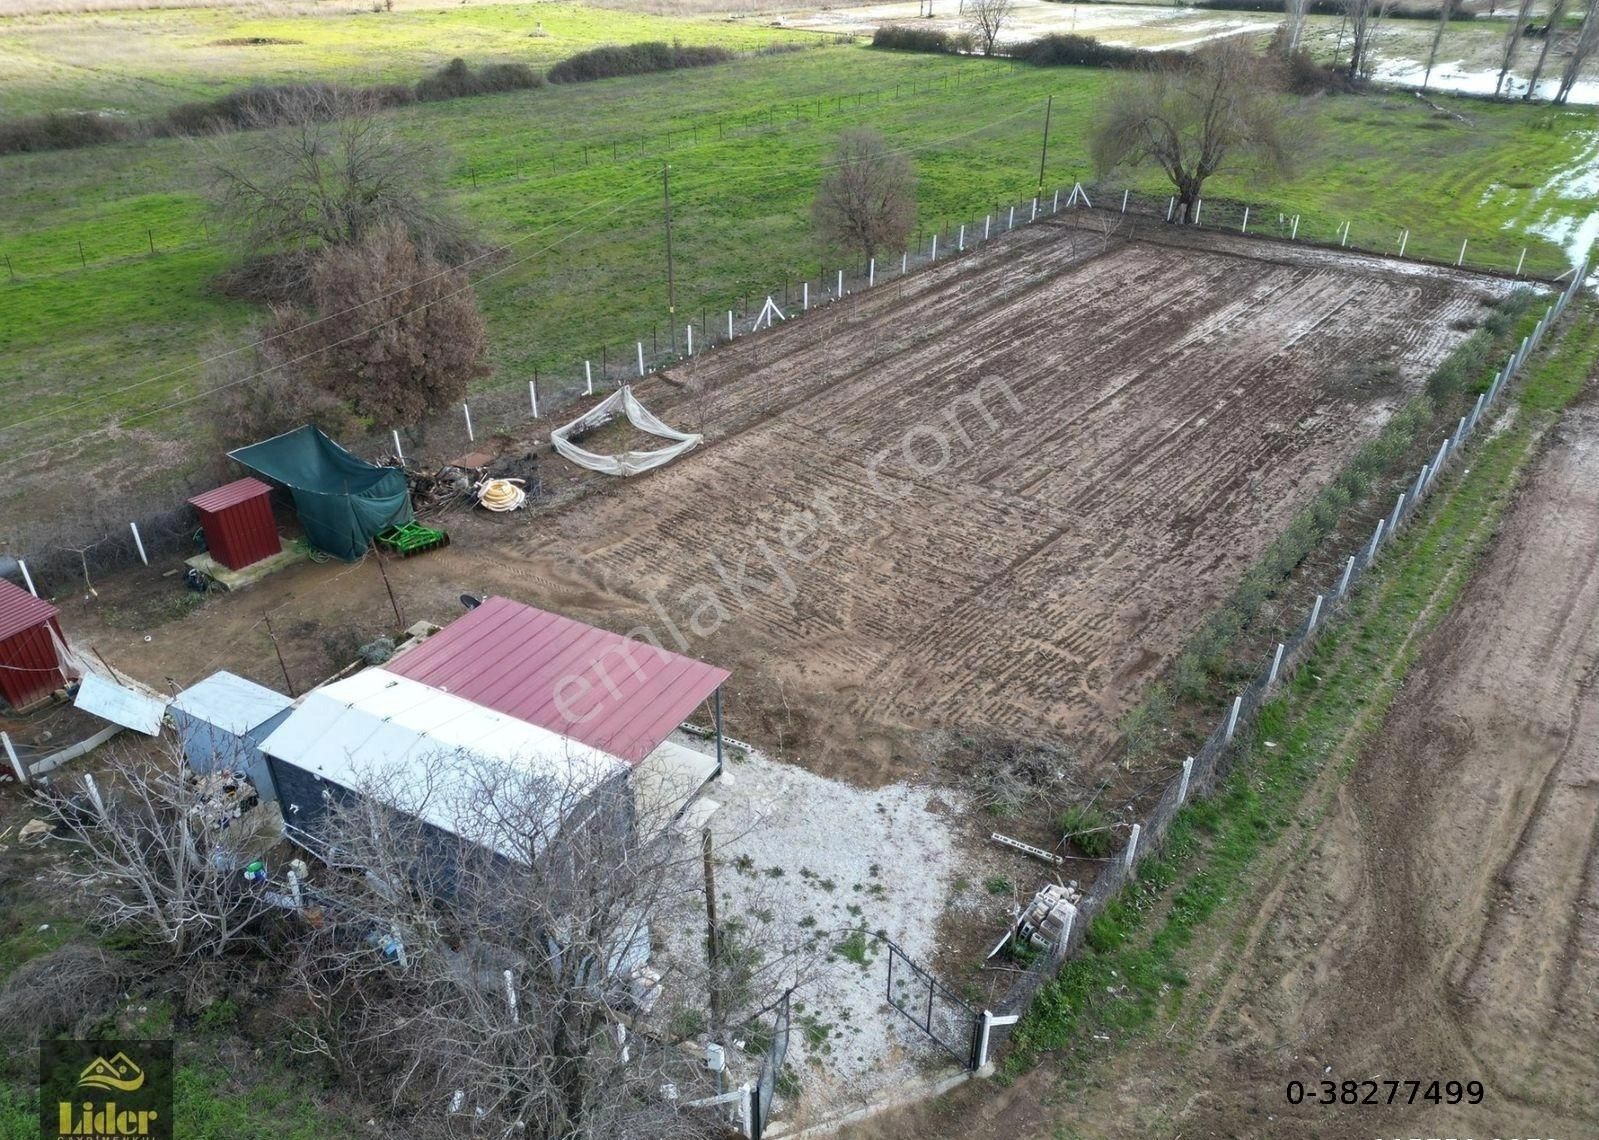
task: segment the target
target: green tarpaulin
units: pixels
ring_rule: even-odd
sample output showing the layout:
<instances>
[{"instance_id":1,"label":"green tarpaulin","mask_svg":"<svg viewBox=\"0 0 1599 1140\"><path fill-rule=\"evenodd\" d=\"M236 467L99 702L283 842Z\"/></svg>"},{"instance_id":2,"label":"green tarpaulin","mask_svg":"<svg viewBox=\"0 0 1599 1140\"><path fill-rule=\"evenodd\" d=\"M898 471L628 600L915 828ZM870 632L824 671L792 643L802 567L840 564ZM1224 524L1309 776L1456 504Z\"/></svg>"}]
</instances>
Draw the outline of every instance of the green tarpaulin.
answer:
<instances>
[{"instance_id":1,"label":"green tarpaulin","mask_svg":"<svg viewBox=\"0 0 1599 1140\"><path fill-rule=\"evenodd\" d=\"M353 454L309 424L296 430L230 452L229 456L255 472L290 487L306 538L313 547L346 561L359 561L375 536L389 526L414 519L404 475L399 469L375 466Z\"/></svg>"}]
</instances>

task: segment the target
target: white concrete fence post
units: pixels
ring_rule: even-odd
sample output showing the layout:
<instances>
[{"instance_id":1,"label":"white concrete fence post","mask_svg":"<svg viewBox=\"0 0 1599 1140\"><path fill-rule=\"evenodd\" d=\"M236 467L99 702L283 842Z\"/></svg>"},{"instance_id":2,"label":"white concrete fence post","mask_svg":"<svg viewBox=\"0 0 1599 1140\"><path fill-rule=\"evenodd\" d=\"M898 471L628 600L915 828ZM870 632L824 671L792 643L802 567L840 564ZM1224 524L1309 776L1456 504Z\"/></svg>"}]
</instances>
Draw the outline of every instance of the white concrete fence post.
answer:
<instances>
[{"instance_id":1,"label":"white concrete fence post","mask_svg":"<svg viewBox=\"0 0 1599 1140\"><path fill-rule=\"evenodd\" d=\"M1133 823L1128 844L1123 856L1124 870L1131 872L1135 863L1138 844L1141 836L1141 824Z\"/></svg>"},{"instance_id":2,"label":"white concrete fence post","mask_svg":"<svg viewBox=\"0 0 1599 1140\"><path fill-rule=\"evenodd\" d=\"M686 326L686 355L692 356L694 351L693 344L693 331L692 322Z\"/></svg>"},{"instance_id":3,"label":"white concrete fence post","mask_svg":"<svg viewBox=\"0 0 1599 1140\"><path fill-rule=\"evenodd\" d=\"M1285 650L1285 644L1279 642L1275 649L1267 680L1267 687L1274 685L1278 679L1282 660Z\"/></svg>"},{"instance_id":4,"label":"white concrete fence post","mask_svg":"<svg viewBox=\"0 0 1599 1140\"><path fill-rule=\"evenodd\" d=\"M1486 393L1479 393L1469 418L1469 432L1475 432L1484 404Z\"/></svg>"},{"instance_id":5,"label":"white concrete fence post","mask_svg":"<svg viewBox=\"0 0 1599 1140\"><path fill-rule=\"evenodd\" d=\"M1388 524L1388 532L1390 539L1397 531L1403 507L1406 500L1405 492L1400 492Z\"/></svg>"},{"instance_id":6,"label":"white concrete fence post","mask_svg":"<svg viewBox=\"0 0 1599 1140\"><path fill-rule=\"evenodd\" d=\"M1324 601L1324 596L1318 593L1315 597L1307 625L1307 635L1315 630L1318 625Z\"/></svg>"},{"instance_id":7,"label":"white concrete fence post","mask_svg":"<svg viewBox=\"0 0 1599 1140\"><path fill-rule=\"evenodd\" d=\"M32 579L24 560L18 559L18 565L25 583L29 591L33 596L38 597L38 592Z\"/></svg>"},{"instance_id":8,"label":"white concrete fence post","mask_svg":"<svg viewBox=\"0 0 1599 1140\"><path fill-rule=\"evenodd\" d=\"M1169 224L1172 221L1174 213L1175 197L1171 196L1169 199L1168 210L1166 220Z\"/></svg>"},{"instance_id":9,"label":"white concrete fence post","mask_svg":"<svg viewBox=\"0 0 1599 1140\"><path fill-rule=\"evenodd\" d=\"M585 373L585 395L593 395L593 389L591 362L586 359L584 363Z\"/></svg>"},{"instance_id":10,"label":"white concrete fence post","mask_svg":"<svg viewBox=\"0 0 1599 1140\"><path fill-rule=\"evenodd\" d=\"M1349 233L1350 222L1347 219L1341 228L1340 241L1340 247L1346 247Z\"/></svg>"},{"instance_id":11,"label":"white concrete fence post","mask_svg":"<svg viewBox=\"0 0 1599 1140\"><path fill-rule=\"evenodd\" d=\"M1190 785L1195 757L1189 756L1183 761L1177 798L1177 803L1179 807L1185 804Z\"/></svg>"},{"instance_id":12,"label":"white concrete fence post","mask_svg":"<svg viewBox=\"0 0 1599 1140\"><path fill-rule=\"evenodd\" d=\"M402 464L406 461L401 446L397 430L391 430L391 436L394 444L396 457L399 458Z\"/></svg>"},{"instance_id":13,"label":"white concrete fence post","mask_svg":"<svg viewBox=\"0 0 1599 1140\"><path fill-rule=\"evenodd\" d=\"M1521 277L1527 249L1524 247L1519 256L1515 273L1515 277Z\"/></svg>"},{"instance_id":14,"label":"white concrete fence post","mask_svg":"<svg viewBox=\"0 0 1599 1140\"><path fill-rule=\"evenodd\" d=\"M528 385L530 400L532 418L539 418L536 389L536 385L533 380L529 380Z\"/></svg>"},{"instance_id":15,"label":"white concrete fence post","mask_svg":"<svg viewBox=\"0 0 1599 1140\"><path fill-rule=\"evenodd\" d=\"M1196 226L1200 224L1200 218L1202 207L1202 199L1196 199L1193 223Z\"/></svg>"},{"instance_id":16,"label":"white concrete fence post","mask_svg":"<svg viewBox=\"0 0 1599 1140\"><path fill-rule=\"evenodd\" d=\"M1121 206L1121 213L1125 214L1128 202L1128 196L1130 191L1125 188Z\"/></svg>"},{"instance_id":17,"label":"white concrete fence post","mask_svg":"<svg viewBox=\"0 0 1599 1140\"><path fill-rule=\"evenodd\" d=\"M908 271L908 251L906 252L902 252L902 262L901 273L903 277Z\"/></svg>"},{"instance_id":18,"label":"white concrete fence post","mask_svg":"<svg viewBox=\"0 0 1599 1140\"><path fill-rule=\"evenodd\" d=\"M21 784L26 785L30 783L28 770L20 759L8 734L0 731L0 744L2 744L18 780Z\"/></svg>"},{"instance_id":19,"label":"white concrete fence post","mask_svg":"<svg viewBox=\"0 0 1599 1140\"><path fill-rule=\"evenodd\" d=\"M1238 695L1233 701L1226 722L1224 737L1224 744L1230 744L1233 739L1239 717L1241 712L1242 696Z\"/></svg>"},{"instance_id":20,"label":"white concrete fence post","mask_svg":"<svg viewBox=\"0 0 1599 1140\"><path fill-rule=\"evenodd\" d=\"M130 522L130 527L137 551L143 564L149 566L149 561L136 522Z\"/></svg>"},{"instance_id":21,"label":"white concrete fence post","mask_svg":"<svg viewBox=\"0 0 1599 1140\"><path fill-rule=\"evenodd\" d=\"M1341 576L1337 592L1337 597L1342 598L1347 594L1356 560L1355 556L1351 555L1347 559L1344 570Z\"/></svg>"},{"instance_id":22,"label":"white concrete fence post","mask_svg":"<svg viewBox=\"0 0 1599 1140\"><path fill-rule=\"evenodd\" d=\"M1247 234L1247 227L1250 210L1246 204L1241 227L1241 233Z\"/></svg>"},{"instance_id":23,"label":"white concrete fence post","mask_svg":"<svg viewBox=\"0 0 1599 1140\"><path fill-rule=\"evenodd\" d=\"M966 226L963 222L959 227L957 252L964 252L964 239Z\"/></svg>"},{"instance_id":24,"label":"white concrete fence post","mask_svg":"<svg viewBox=\"0 0 1599 1140\"><path fill-rule=\"evenodd\" d=\"M932 237L930 260L936 262L938 245L938 236L936 232Z\"/></svg>"},{"instance_id":25,"label":"white concrete fence post","mask_svg":"<svg viewBox=\"0 0 1599 1140\"><path fill-rule=\"evenodd\" d=\"M1402 231L1399 246L1398 257L1402 258L1404 257L1410 231L1406 229Z\"/></svg>"},{"instance_id":26,"label":"white concrete fence post","mask_svg":"<svg viewBox=\"0 0 1599 1140\"><path fill-rule=\"evenodd\" d=\"M642 378L645 374L645 364L642 343L642 339L636 342L636 363L638 376ZM732 313L729 309L729 339L732 339Z\"/></svg>"},{"instance_id":27,"label":"white concrete fence post","mask_svg":"<svg viewBox=\"0 0 1599 1140\"><path fill-rule=\"evenodd\" d=\"M734 328L734 321L733 312L730 308L727 312L728 334L728 340L731 341L735 337Z\"/></svg>"},{"instance_id":28,"label":"white concrete fence post","mask_svg":"<svg viewBox=\"0 0 1599 1140\"><path fill-rule=\"evenodd\" d=\"M1038 199L1036 196L1032 199L1031 214L1029 219L1029 223L1036 221L1038 209Z\"/></svg>"},{"instance_id":29,"label":"white concrete fence post","mask_svg":"<svg viewBox=\"0 0 1599 1140\"><path fill-rule=\"evenodd\" d=\"M1457 259L1456 266L1459 267L1463 264L1463 261L1469 239L1463 239L1462 244Z\"/></svg>"},{"instance_id":30,"label":"white concrete fence post","mask_svg":"<svg viewBox=\"0 0 1599 1140\"><path fill-rule=\"evenodd\" d=\"M1456 432L1453 438L1451 446L1455 449L1458 449L1464 439L1467 429L1467 417L1462 416L1459 421Z\"/></svg>"},{"instance_id":31,"label":"white concrete fence post","mask_svg":"<svg viewBox=\"0 0 1599 1140\"><path fill-rule=\"evenodd\" d=\"M1296 214L1293 218L1291 227L1290 240L1297 240L1297 230L1300 219L1300 215Z\"/></svg>"},{"instance_id":32,"label":"white concrete fence post","mask_svg":"<svg viewBox=\"0 0 1599 1140\"><path fill-rule=\"evenodd\" d=\"M992 215L985 215L985 219L983 239L986 241L990 238Z\"/></svg>"},{"instance_id":33,"label":"white concrete fence post","mask_svg":"<svg viewBox=\"0 0 1599 1140\"><path fill-rule=\"evenodd\" d=\"M1015 207L1013 204L1009 210L1009 220L1007 228L1009 230L1013 230L1015 223Z\"/></svg>"},{"instance_id":34,"label":"white concrete fence post","mask_svg":"<svg viewBox=\"0 0 1599 1140\"><path fill-rule=\"evenodd\" d=\"M808 312L809 302L809 297L808 280L802 285L802 311Z\"/></svg>"},{"instance_id":35,"label":"white concrete fence post","mask_svg":"<svg viewBox=\"0 0 1599 1140\"><path fill-rule=\"evenodd\" d=\"M463 410L465 421L466 431L470 442L475 442L475 435L469 409L469 405L463 401Z\"/></svg>"},{"instance_id":36,"label":"white concrete fence post","mask_svg":"<svg viewBox=\"0 0 1599 1140\"><path fill-rule=\"evenodd\" d=\"M1430 471L1430 465L1424 462L1410 497L1413 508L1426 486Z\"/></svg>"},{"instance_id":37,"label":"white concrete fence post","mask_svg":"<svg viewBox=\"0 0 1599 1140\"><path fill-rule=\"evenodd\" d=\"M1385 531L1385 520L1379 519L1377 523L1366 555L1365 562L1369 566L1374 559Z\"/></svg>"},{"instance_id":38,"label":"white concrete fence post","mask_svg":"<svg viewBox=\"0 0 1599 1140\"><path fill-rule=\"evenodd\" d=\"M1058 213L1059 207L1059 189L1057 188L1054 192L1053 197L1052 214Z\"/></svg>"},{"instance_id":39,"label":"white concrete fence post","mask_svg":"<svg viewBox=\"0 0 1599 1140\"><path fill-rule=\"evenodd\" d=\"M837 272L836 283L837 281L835 299L841 299L844 294L843 283L843 272L841 268ZM936 236L935 234L934 246L936 252Z\"/></svg>"},{"instance_id":40,"label":"white concrete fence post","mask_svg":"<svg viewBox=\"0 0 1599 1140\"><path fill-rule=\"evenodd\" d=\"M875 286L875 258L871 258L869 263L868 288Z\"/></svg>"}]
</instances>

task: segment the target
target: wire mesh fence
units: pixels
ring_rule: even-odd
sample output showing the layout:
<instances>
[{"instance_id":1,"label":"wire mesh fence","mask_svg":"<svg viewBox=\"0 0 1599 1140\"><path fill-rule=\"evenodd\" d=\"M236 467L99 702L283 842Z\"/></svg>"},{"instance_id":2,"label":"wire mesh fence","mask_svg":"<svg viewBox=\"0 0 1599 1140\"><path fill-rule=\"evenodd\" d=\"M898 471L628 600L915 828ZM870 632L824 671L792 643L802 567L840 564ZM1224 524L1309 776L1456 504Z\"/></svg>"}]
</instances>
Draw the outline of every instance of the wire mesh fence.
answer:
<instances>
[{"instance_id":1,"label":"wire mesh fence","mask_svg":"<svg viewBox=\"0 0 1599 1140\"><path fill-rule=\"evenodd\" d=\"M1439 476L1473 435L1581 287L1587 271L1585 262L1498 372L1490 386L1408 484L1388 514L1379 518L1371 535L1343 561L1335 579L1327 583L1293 633L1275 647L1254 677L1239 690L1212 732L1175 775L1133 830L1130 842L1120 855L1106 862L1077 906L1076 914L1060 943L1022 972L992 1012L999 1015L1024 1014L1036 994L1084 944L1090 922L1111 903L1136 873L1139 862L1157 852L1183 805L1196 796L1208 796L1225 780L1241 750L1234 746L1275 693L1310 658L1321 632L1337 622L1384 547L1410 522L1436 486ZM1008 1038L1009 1027L995 1027L993 1042L996 1047Z\"/></svg>"}]
</instances>

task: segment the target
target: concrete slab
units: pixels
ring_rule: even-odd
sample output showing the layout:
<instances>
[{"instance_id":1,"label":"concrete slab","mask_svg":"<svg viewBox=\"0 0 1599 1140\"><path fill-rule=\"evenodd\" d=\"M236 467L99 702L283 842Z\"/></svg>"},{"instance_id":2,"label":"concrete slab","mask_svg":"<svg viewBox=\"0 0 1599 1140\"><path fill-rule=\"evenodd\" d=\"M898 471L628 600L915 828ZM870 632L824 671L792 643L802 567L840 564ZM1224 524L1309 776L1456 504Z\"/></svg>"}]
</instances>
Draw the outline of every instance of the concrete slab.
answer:
<instances>
[{"instance_id":1,"label":"concrete slab","mask_svg":"<svg viewBox=\"0 0 1599 1140\"><path fill-rule=\"evenodd\" d=\"M216 561L208 552L197 555L186 560L186 564L212 582L229 591L246 587L277 571L308 558L308 553L296 544L282 539L279 553L237 570L231 569Z\"/></svg>"}]
</instances>

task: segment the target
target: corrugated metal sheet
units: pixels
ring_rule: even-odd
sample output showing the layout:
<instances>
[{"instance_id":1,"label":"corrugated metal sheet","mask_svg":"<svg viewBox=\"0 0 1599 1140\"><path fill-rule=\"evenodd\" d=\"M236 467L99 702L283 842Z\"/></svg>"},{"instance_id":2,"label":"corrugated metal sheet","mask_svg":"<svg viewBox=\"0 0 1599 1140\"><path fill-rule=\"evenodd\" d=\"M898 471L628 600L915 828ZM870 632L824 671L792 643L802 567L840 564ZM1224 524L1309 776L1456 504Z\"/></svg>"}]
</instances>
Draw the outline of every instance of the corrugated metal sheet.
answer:
<instances>
[{"instance_id":1,"label":"corrugated metal sheet","mask_svg":"<svg viewBox=\"0 0 1599 1140\"><path fill-rule=\"evenodd\" d=\"M191 498L188 502L200 511L211 512L221 511L251 499L270 494L271 486L253 477L245 477Z\"/></svg>"},{"instance_id":2,"label":"corrugated metal sheet","mask_svg":"<svg viewBox=\"0 0 1599 1140\"><path fill-rule=\"evenodd\" d=\"M294 703L289 697L226 671L220 671L182 691L172 702L173 708L218 727L235 736L242 736Z\"/></svg>"},{"instance_id":3,"label":"corrugated metal sheet","mask_svg":"<svg viewBox=\"0 0 1599 1140\"><path fill-rule=\"evenodd\" d=\"M617 757L579 746L559 735L381 669L369 669L312 692L261 745L269 756L354 791L367 791L375 781L387 801L444 829L494 846L492 806L483 799L484 783L501 771L511 780L530 777L554 789L545 802L550 827L607 779L626 774L628 767Z\"/></svg>"},{"instance_id":4,"label":"corrugated metal sheet","mask_svg":"<svg viewBox=\"0 0 1599 1140\"><path fill-rule=\"evenodd\" d=\"M29 707L66 683L60 668L51 630L60 636L57 608L6 580L0 578L0 694L13 709Z\"/></svg>"},{"instance_id":5,"label":"corrugated metal sheet","mask_svg":"<svg viewBox=\"0 0 1599 1140\"><path fill-rule=\"evenodd\" d=\"M246 477L189 500L199 513L209 552L221 564L237 570L277 554L281 547L270 503L270 486L258 480Z\"/></svg>"},{"instance_id":6,"label":"corrugated metal sheet","mask_svg":"<svg viewBox=\"0 0 1599 1140\"><path fill-rule=\"evenodd\" d=\"M420 645L388 662L388 670L610 753L637 765L731 675L725 670L507 599L493 597Z\"/></svg>"},{"instance_id":7,"label":"corrugated metal sheet","mask_svg":"<svg viewBox=\"0 0 1599 1140\"><path fill-rule=\"evenodd\" d=\"M57 607L35 596L6 579L0 579L0 641L4 641L16 633L38 626L58 615Z\"/></svg>"},{"instance_id":8,"label":"corrugated metal sheet","mask_svg":"<svg viewBox=\"0 0 1599 1140\"><path fill-rule=\"evenodd\" d=\"M76 707L106 720L151 736L158 736L166 706L164 702L120 685L113 681L92 672L83 677L74 702Z\"/></svg>"}]
</instances>

